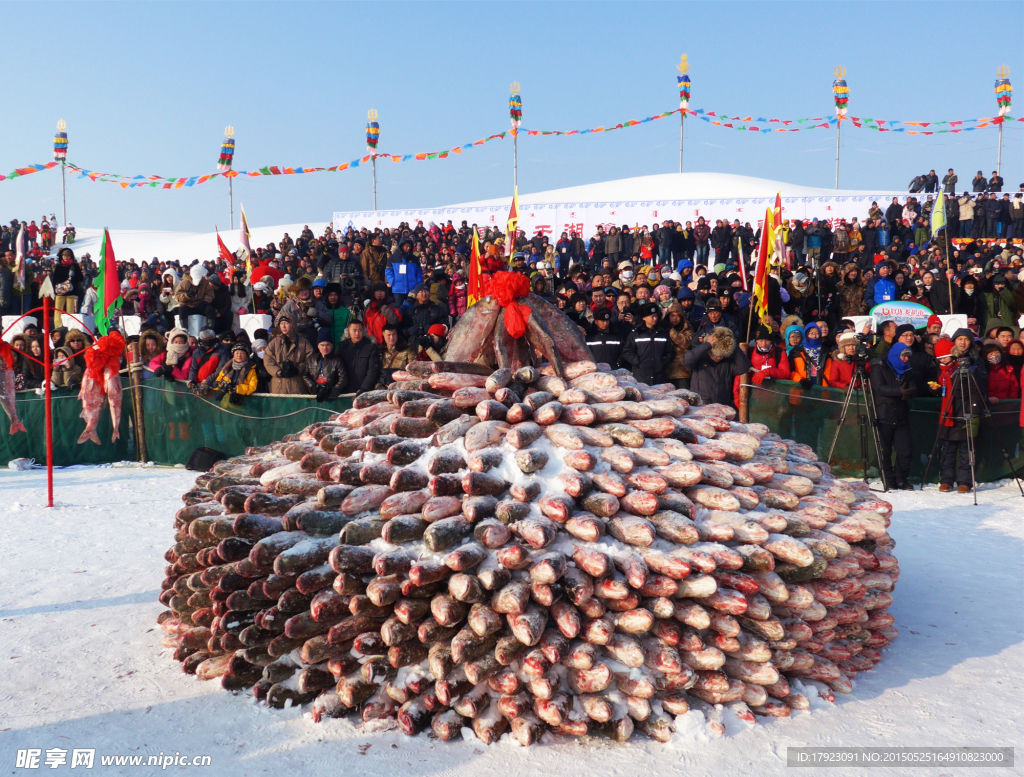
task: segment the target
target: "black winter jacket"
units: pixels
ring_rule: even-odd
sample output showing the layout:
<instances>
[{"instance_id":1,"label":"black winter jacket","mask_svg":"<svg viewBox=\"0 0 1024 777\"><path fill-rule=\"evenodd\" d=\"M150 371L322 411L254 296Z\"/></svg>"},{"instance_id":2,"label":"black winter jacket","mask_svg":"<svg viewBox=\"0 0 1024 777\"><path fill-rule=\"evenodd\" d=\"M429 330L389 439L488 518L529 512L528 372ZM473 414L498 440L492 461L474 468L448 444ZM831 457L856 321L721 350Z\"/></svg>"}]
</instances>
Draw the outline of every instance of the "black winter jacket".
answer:
<instances>
[{"instance_id":1,"label":"black winter jacket","mask_svg":"<svg viewBox=\"0 0 1024 777\"><path fill-rule=\"evenodd\" d=\"M683 358L684 365L692 371L690 389L700 395L704 403L718 403L733 406L733 387L735 377L748 373L751 367L750 359L737 348L730 356L718 362L713 361L710 356L711 344L701 343L690 350Z\"/></svg>"},{"instance_id":2,"label":"black winter jacket","mask_svg":"<svg viewBox=\"0 0 1024 777\"><path fill-rule=\"evenodd\" d=\"M675 347L665 332L659 329L652 330L642 323L626 338L620 357L621 363L630 369L637 381L653 385L664 382L665 371L675 358Z\"/></svg>"},{"instance_id":3,"label":"black winter jacket","mask_svg":"<svg viewBox=\"0 0 1024 777\"><path fill-rule=\"evenodd\" d=\"M380 349L372 341L365 337L355 344L347 340L340 344L338 351L347 378L347 382L343 391L347 393L361 393L371 390L378 382L381 366Z\"/></svg>"},{"instance_id":4,"label":"black winter jacket","mask_svg":"<svg viewBox=\"0 0 1024 777\"><path fill-rule=\"evenodd\" d=\"M300 367L300 375L312 394L316 394L325 387L328 391L327 400L335 400L347 385L348 377L341 359L337 354L332 353L325 357L318 352L314 352Z\"/></svg>"}]
</instances>

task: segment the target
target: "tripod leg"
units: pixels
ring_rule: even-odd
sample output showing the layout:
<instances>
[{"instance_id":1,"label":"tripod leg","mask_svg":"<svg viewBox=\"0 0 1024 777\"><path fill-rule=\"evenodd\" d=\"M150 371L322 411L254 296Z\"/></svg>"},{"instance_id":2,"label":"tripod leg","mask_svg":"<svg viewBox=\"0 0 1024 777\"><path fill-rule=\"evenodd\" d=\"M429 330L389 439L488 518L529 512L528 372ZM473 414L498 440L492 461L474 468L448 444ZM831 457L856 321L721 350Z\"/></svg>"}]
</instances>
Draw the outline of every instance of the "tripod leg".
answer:
<instances>
[{"instance_id":1,"label":"tripod leg","mask_svg":"<svg viewBox=\"0 0 1024 777\"><path fill-rule=\"evenodd\" d=\"M998 428L994 421L991 411L986 404L983 410L982 417L988 420L989 424L1018 487L1021 492L1022 497L1024 497L1024 487L1013 463L1010 455L999 433ZM975 387L977 387L980 395L980 388L972 374L970 377Z\"/></svg>"},{"instance_id":2,"label":"tripod leg","mask_svg":"<svg viewBox=\"0 0 1024 777\"><path fill-rule=\"evenodd\" d=\"M875 405L873 393L869 382L865 384L866 405L869 424L872 430L872 434L883 487L883 493L888 492L889 486L886 480L884 472L882 449L877 420L874 410Z\"/></svg>"},{"instance_id":3,"label":"tripod leg","mask_svg":"<svg viewBox=\"0 0 1024 777\"><path fill-rule=\"evenodd\" d=\"M845 423L856 383L855 378L847 388L839 418L836 431L833 438L826 461L830 465L839 436Z\"/></svg>"},{"instance_id":4,"label":"tripod leg","mask_svg":"<svg viewBox=\"0 0 1024 777\"><path fill-rule=\"evenodd\" d=\"M936 433L936 437L926 463L926 468L922 477L922 492L927 482L928 476L936 453L938 449L942 429L940 426Z\"/></svg>"}]
</instances>

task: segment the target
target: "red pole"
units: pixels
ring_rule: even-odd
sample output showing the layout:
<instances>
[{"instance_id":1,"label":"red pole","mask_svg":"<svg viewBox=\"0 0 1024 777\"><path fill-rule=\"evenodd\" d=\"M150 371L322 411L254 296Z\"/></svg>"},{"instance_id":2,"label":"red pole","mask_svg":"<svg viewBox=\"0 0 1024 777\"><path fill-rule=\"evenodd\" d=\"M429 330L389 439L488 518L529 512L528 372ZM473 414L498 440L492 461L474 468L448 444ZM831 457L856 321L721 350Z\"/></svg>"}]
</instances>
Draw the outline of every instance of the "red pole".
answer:
<instances>
[{"instance_id":1,"label":"red pole","mask_svg":"<svg viewBox=\"0 0 1024 777\"><path fill-rule=\"evenodd\" d=\"M52 424L52 403L51 380L52 375L51 340L50 333L52 310L50 297L44 297L43 302L44 360L45 410L45 425L46 443L48 500L47 507L53 507L53 447Z\"/></svg>"}]
</instances>

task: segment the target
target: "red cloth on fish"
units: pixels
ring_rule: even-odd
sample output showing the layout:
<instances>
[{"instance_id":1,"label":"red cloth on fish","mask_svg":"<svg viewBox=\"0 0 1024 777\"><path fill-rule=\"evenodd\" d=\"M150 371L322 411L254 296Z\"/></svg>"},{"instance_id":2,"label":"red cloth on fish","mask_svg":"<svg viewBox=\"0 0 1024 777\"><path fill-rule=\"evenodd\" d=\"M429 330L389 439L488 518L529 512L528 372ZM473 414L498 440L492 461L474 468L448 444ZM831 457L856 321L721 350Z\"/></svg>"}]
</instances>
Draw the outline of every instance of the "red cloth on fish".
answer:
<instances>
[{"instance_id":1,"label":"red cloth on fish","mask_svg":"<svg viewBox=\"0 0 1024 777\"><path fill-rule=\"evenodd\" d=\"M85 354L86 369L97 383L102 383L104 370L109 366L116 372L119 370L120 360L126 346L123 336L115 330L97 340L94 345L86 349Z\"/></svg>"},{"instance_id":2,"label":"red cloth on fish","mask_svg":"<svg viewBox=\"0 0 1024 777\"><path fill-rule=\"evenodd\" d=\"M14 359L12 347L6 342L0 339L0 357L7 363L8 369L13 369Z\"/></svg>"},{"instance_id":3,"label":"red cloth on fish","mask_svg":"<svg viewBox=\"0 0 1024 777\"><path fill-rule=\"evenodd\" d=\"M522 338L526 332L527 326L527 319L532 311L528 306L520 305L517 300L531 292L528 278L520 273L508 272L499 272L494 274L485 289L485 293L494 297L497 302L504 308L504 321L507 332L514 338Z\"/></svg>"}]
</instances>

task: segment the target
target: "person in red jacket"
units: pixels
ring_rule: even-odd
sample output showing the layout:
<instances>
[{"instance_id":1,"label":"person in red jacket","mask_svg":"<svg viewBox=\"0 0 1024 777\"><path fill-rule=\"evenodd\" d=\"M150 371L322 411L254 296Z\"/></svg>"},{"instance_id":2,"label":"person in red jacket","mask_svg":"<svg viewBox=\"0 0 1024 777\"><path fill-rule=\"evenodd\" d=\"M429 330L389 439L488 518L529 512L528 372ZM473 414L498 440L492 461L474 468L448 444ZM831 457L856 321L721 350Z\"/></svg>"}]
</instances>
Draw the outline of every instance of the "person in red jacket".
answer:
<instances>
[{"instance_id":1,"label":"person in red jacket","mask_svg":"<svg viewBox=\"0 0 1024 777\"><path fill-rule=\"evenodd\" d=\"M790 365L785 350L774 343L771 332L766 326L760 325L755 333L755 347L750 355L752 370L752 382L756 385L762 385L767 378L789 380L791 372Z\"/></svg>"},{"instance_id":2,"label":"person in red jacket","mask_svg":"<svg viewBox=\"0 0 1024 777\"><path fill-rule=\"evenodd\" d=\"M989 401L994 403L1006 400L1015 400L1021 398L1021 389L1019 379L1012 366L1008 361L1001 345L994 341L991 341L982 347L981 355L986 360L988 372L988 382L987 389Z\"/></svg>"},{"instance_id":3,"label":"person in red jacket","mask_svg":"<svg viewBox=\"0 0 1024 777\"><path fill-rule=\"evenodd\" d=\"M842 389L847 389L854 377L854 356L856 352L858 340L856 334L850 330L839 336L838 346L825 363L822 385L833 388ZM866 369L870 365L865 365Z\"/></svg>"},{"instance_id":4,"label":"person in red jacket","mask_svg":"<svg viewBox=\"0 0 1024 777\"><path fill-rule=\"evenodd\" d=\"M363 316L366 332L373 341L379 344L383 342L383 327L388 324L397 325L402 322L402 316L397 307L388 303L387 299L389 291L386 283L381 282L371 285L372 298Z\"/></svg>"}]
</instances>

